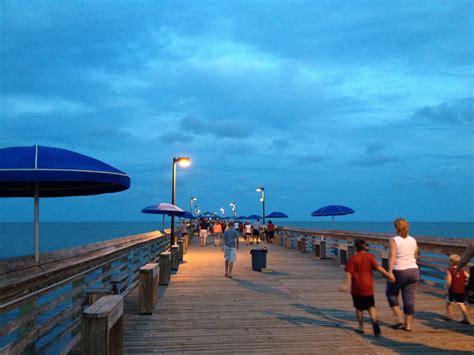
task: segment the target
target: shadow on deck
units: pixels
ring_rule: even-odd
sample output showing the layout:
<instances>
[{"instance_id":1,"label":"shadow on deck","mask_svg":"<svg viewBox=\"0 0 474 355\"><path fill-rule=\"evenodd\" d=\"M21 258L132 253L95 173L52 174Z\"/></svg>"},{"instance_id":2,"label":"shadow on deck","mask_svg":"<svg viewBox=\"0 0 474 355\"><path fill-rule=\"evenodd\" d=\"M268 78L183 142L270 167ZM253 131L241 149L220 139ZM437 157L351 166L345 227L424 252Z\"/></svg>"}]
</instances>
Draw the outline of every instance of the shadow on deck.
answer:
<instances>
[{"instance_id":1,"label":"shadow on deck","mask_svg":"<svg viewBox=\"0 0 474 355\"><path fill-rule=\"evenodd\" d=\"M158 302L153 315L138 315L137 289L127 296L125 303L124 347L126 353L173 352L208 353L352 353L437 353L474 353L474 327L441 320L445 307L441 291L422 285L418 286L414 329L411 333L387 327L395 321L384 297L385 282L379 278L375 280L376 304L383 334L377 338L371 334L370 321L366 319L366 334L360 335L355 332L356 323L350 294L337 291L343 277L343 268L332 260L316 260L314 256L268 244L267 266L275 271L268 274L251 271L251 258L248 245L241 243L232 279L224 278L223 253L211 244L204 248L199 247L199 241L195 237L182 265L169 285L159 287ZM474 316L471 306L470 315L473 320Z\"/></svg>"}]
</instances>

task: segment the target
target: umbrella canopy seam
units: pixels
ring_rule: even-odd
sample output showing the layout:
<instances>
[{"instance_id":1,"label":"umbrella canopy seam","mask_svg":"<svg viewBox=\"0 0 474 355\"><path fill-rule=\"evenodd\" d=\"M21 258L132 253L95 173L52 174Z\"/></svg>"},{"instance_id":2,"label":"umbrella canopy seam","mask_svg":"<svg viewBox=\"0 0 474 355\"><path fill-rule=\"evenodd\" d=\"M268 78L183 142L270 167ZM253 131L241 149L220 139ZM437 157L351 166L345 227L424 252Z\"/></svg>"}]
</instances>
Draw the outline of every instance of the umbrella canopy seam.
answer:
<instances>
[{"instance_id":1,"label":"umbrella canopy seam","mask_svg":"<svg viewBox=\"0 0 474 355\"><path fill-rule=\"evenodd\" d=\"M104 171L96 170L91 170L69 169L61 169L41 168L14 168L10 169L0 169L0 171L34 171L38 172L42 171L53 172L55 171L60 172L74 172L91 173L95 173L111 175L116 175L128 177L129 176L128 174L113 172Z\"/></svg>"}]
</instances>

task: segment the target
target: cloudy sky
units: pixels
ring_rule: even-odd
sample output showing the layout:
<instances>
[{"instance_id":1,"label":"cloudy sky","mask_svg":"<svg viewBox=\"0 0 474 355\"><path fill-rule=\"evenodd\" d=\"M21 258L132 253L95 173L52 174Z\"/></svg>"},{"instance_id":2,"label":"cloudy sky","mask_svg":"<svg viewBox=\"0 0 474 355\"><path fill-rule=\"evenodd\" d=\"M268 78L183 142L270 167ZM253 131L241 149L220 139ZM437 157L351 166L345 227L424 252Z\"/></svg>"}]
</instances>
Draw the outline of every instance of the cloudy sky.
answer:
<instances>
[{"instance_id":1,"label":"cloudy sky","mask_svg":"<svg viewBox=\"0 0 474 355\"><path fill-rule=\"evenodd\" d=\"M177 204L188 209L190 196L197 196L201 210L216 211L234 201L239 214L261 213L260 195L254 189L260 185L266 188L267 211L286 211L293 220L310 220L312 210L328 204L346 204L357 211L345 220L364 221L389 221L400 215L414 221L474 221L474 86L474 20L473 1L193 1L2 1L0 5L0 148L36 144L70 149L99 159L130 174L133 186L125 192L107 195L42 200L42 221L93 221L126 220L149 221L152 216L140 214L141 207L171 200L171 168L173 156L191 156L193 165L186 169L178 168ZM0 199L0 221L32 221L33 202L29 199Z\"/></svg>"}]
</instances>

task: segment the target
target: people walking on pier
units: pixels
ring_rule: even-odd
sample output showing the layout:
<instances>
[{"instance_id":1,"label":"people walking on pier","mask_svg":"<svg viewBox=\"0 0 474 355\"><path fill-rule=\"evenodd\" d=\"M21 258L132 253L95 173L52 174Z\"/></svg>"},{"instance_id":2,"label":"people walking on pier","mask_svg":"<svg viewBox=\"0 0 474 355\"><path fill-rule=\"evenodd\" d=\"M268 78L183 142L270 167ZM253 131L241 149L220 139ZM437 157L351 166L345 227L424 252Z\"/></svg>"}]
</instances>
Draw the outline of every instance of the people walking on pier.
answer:
<instances>
[{"instance_id":1,"label":"people walking on pier","mask_svg":"<svg viewBox=\"0 0 474 355\"><path fill-rule=\"evenodd\" d=\"M267 227L267 242L268 242L272 243L274 238L275 229L275 225L273 224L271 220L269 220Z\"/></svg>"},{"instance_id":2,"label":"people walking on pier","mask_svg":"<svg viewBox=\"0 0 474 355\"><path fill-rule=\"evenodd\" d=\"M397 318L397 323L391 327L395 329L402 329L406 331L412 331L412 322L415 311L415 301L416 287L419 281L420 275L417 263L418 248L416 240L412 237L408 235L409 229L409 224L407 220L399 218L394 221L394 226L398 235L391 239L389 246L389 272L394 274L396 281L393 283L387 283L386 290L386 294L388 302L394 314ZM401 291L403 303L403 315L400 307L398 297Z\"/></svg>"},{"instance_id":3,"label":"people walking on pier","mask_svg":"<svg viewBox=\"0 0 474 355\"><path fill-rule=\"evenodd\" d=\"M255 240L257 245L260 243L260 232L261 224L259 219L256 219L254 223L252 225L253 232L252 233L252 239L251 243L252 245Z\"/></svg>"},{"instance_id":4,"label":"people walking on pier","mask_svg":"<svg viewBox=\"0 0 474 355\"><path fill-rule=\"evenodd\" d=\"M216 221L214 224L213 228L214 238L214 246L216 247L221 245L222 235L223 235L222 231L222 227L220 223Z\"/></svg>"},{"instance_id":5,"label":"people walking on pier","mask_svg":"<svg viewBox=\"0 0 474 355\"><path fill-rule=\"evenodd\" d=\"M459 255L454 254L449 257L449 267L447 271L446 280L447 297L446 302L446 315L445 320L450 321L452 320L452 309L455 303L457 304L462 314L463 318L460 322L464 324L470 324L468 317L467 309L464 303L465 301L465 287L469 274L463 270L459 272L455 269L459 263L460 259L461 259Z\"/></svg>"},{"instance_id":6,"label":"people walking on pier","mask_svg":"<svg viewBox=\"0 0 474 355\"><path fill-rule=\"evenodd\" d=\"M207 219L202 219L200 223L200 229L199 233L200 237L200 245L201 247L205 247L206 245L206 240L208 235L209 223Z\"/></svg>"},{"instance_id":7,"label":"people walking on pier","mask_svg":"<svg viewBox=\"0 0 474 355\"><path fill-rule=\"evenodd\" d=\"M365 240L359 239L355 241L355 246L357 253L349 258L345 270L345 278L340 289L342 291L347 291L350 283L350 288L359 328L356 331L362 334L364 333L364 325L363 320L364 318L363 311L367 310L371 319L373 331L374 335L379 335L381 332L377 319L377 315L375 306L373 280L373 269L379 272L391 282L395 280L393 274L388 273L383 267L379 266L374 256L367 252L367 245Z\"/></svg>"},{"instance_id":8,"label":"people walking on pier","mask_svg":"<svg viewBox=\"0 0 474 355\"><path fill-rule=\"evenodd\" d=\"M245 236L246 245L249 245L251 240L252 228L252 227L249 221L246 221L245 226L244 224Z\"/></svg>"},{"instance_id":9,"label":"people walking on pier","mask_svg":"<svg viewBox=\"0 0 474 355\"><path fill-rule=\"evenodd\" d=\"M183 220L182 219L178 227L178 231L180 235L181 238L185 237L188 233L186 222Z\"/></svg>"},{"instance_id":10,"label":"people walking on pier","mask_svg":"<svg viewBox=\"0 0 474 355\"><path fill-rule=\"evenodd\" d=\"M224 234L224 248L225 270L225 277L232 278L233 265L236 259L236 252L239 248L239 236L237 232L234 227L234 222L230 221L227 229Z\"/></svg>"}]
</instances>

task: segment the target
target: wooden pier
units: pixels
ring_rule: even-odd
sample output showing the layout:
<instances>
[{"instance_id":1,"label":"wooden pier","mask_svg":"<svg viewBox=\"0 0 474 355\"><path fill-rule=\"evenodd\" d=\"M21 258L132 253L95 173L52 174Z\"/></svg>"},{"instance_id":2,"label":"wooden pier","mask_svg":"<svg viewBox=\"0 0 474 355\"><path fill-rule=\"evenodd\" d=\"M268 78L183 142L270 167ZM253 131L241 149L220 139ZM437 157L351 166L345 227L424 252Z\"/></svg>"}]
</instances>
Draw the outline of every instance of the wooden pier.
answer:
<instances>
[{"instance_id":1,"label":"wooden pier","mask_svg":"<svg viewBox=\"0 0 474 355\"><path fill-rule=\"evenodd\" d=\"M398 353L463 353L470 354L474 353L474 326L463 325L456 321L448 322L442 320L445 304L442 291L427 285L419 285L417 293L415 319L412 332L391 329L389 325L395 322L384 295L385 280L377 279L375 283L376 304L383 335L374 337L368 318L366 324L366 332L363 336L354 331L357 325L350 295L338 291L344 272L338 261L333 259L319 260L312 254L269 244L260 245L268 248L267 265L274 272L266 273L251 271L251 257L248 246L241 242L232 279L224 277L223 253L211 244L204 248L200 247L198 238L194 238L182 264L173 276L169 286L159 286L158 302L153 315L140 315L138 311L138 292L137 288L125 297L124 336L124 353L180 353L187 352L195 354L227 353L290 353L294 354L311 353L331 354L344 353L385 354ZM470 306L470 318L474 321L474 310Z\"/></svg>"}]
</instances>

